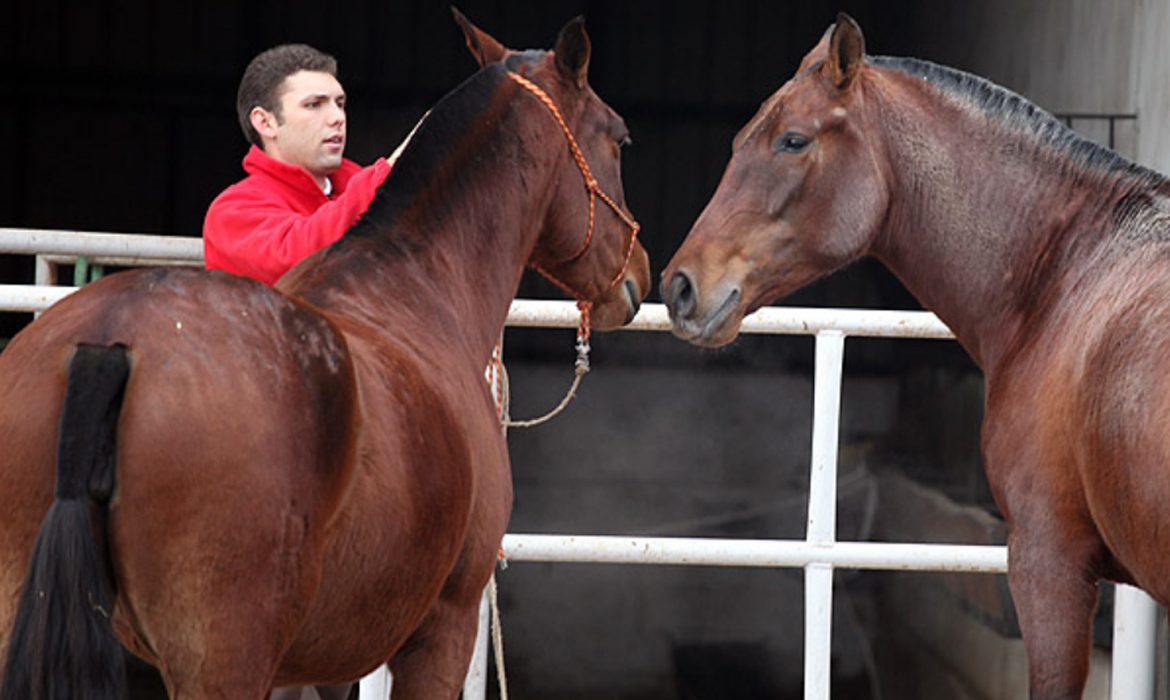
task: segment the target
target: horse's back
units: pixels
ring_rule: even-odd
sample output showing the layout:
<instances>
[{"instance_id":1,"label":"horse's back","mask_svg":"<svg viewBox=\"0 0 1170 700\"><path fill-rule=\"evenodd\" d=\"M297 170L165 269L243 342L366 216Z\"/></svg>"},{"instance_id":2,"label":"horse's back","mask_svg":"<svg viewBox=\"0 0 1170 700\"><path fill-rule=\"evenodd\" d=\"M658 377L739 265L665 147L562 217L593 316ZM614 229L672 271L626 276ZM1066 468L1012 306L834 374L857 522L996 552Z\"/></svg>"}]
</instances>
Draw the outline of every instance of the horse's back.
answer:
<instances>
[{"instance_id":1,"label":"horse's back","mask_svg":"<svg viewBox=\"0 0 1170 700\"><path fill-rule=\"evenodd\" d=\"M353 378L344 341L323 317L259 284L227 275L190 270L149 270L115 274L61 301L18 335L0 357L0 433L11 448L0 454L0 499L20 506L6 511L2 553L4 598L18 586L37 527L52 498L54 459L66 363L77 343L126 344L132 365L117 431L117 488L111 504L110 533L119 597L114 620L134 649L148 658L198 643L162 628L155 615L165 610L168 623L195 637L251 624L235 607L210 600L225 594L266 601L258 615L275 615L275 628L291 633L305 612L318 582L322 534L350 477L350 442L354 433ZM243 646L259 643L241 632L239 649L220 649L216 653L245 653Z\"/></svg>"}]
</instances>

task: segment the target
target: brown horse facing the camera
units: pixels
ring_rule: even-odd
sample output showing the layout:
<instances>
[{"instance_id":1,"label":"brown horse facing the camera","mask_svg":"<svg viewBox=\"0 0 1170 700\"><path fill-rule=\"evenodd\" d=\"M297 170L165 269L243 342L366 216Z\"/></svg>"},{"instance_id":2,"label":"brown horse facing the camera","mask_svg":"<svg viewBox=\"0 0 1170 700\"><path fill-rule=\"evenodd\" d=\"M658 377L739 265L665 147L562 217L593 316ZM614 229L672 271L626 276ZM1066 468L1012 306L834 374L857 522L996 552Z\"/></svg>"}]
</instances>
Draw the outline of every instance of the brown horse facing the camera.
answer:
<instances>
[{"instance_id":1,"label":"brown horse facing the camera","mask_svg":"<svg viewBox=\"0 0 1170 700\"><path fill-rule=\"evenodd\" d=\"M295 267L272 289L244 278L196 270L142 270L112 275L59 302L17 336L0 357L0 626L10 628L4 698L120 698L111 625L126 646L159 668L172 698L261 700L274 685L343 682L390 662L395 699L431 700L458 696L473 646L480 596L494 566L512 504L507 446L483 375L526 264L538 265L592 306L592 323L610 329L631 320L649 285L648 262L623 198L619 152L627 127L587 84L590 43L579 19L565 25L553 51L512 52L458 16L481 70L440 102L424 120L367 213L341 240Z\"/></svg>"},{"instance_id":2,"label":"brown horse facing the camera","mask_svg":"<svg viewBox=\"0 0 1170 700\"><path fill-rule=\"evenodd\" d=\"M923 303L945 321L985 374L986 398L983 444L987 476L1009 526L1009 577L1026 645L1032 700L1079 698L1086 680L1093 613L1100 579L1138 584L1164 605L1170 603L1170 198L1170 181L1077 136L1029 102L982 79L917 60L865 57L862 33L850 18L842 16L787 82L739 133L720 185L662 276L662 287L677 337L711 347L733 341L744 315L868 253L885 263Z\"/></svg>"}]
</instances>

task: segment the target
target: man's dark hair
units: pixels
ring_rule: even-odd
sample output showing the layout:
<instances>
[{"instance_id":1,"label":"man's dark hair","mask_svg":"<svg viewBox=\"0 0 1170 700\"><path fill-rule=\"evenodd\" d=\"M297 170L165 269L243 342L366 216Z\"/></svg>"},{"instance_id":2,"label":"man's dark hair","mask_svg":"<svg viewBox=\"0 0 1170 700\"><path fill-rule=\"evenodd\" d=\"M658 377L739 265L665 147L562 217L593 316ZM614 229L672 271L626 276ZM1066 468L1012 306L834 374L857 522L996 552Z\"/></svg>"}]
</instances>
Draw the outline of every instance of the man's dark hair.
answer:
<instances>
[{"instance_id":1,"label":"man's dark hair","mask_svg":"<svg viewBox=\"0 0 1170 700\"><path fill-rule=\"evenodd\" d=\"M262 140L251 124L250 114L255 107L260 107L275 114L279 122L284 119L280 111L281 89L286 78L300 71L325 72L337 77L337 63L334 57L305 44L286 44L269 49L257 55L249 64L241 80L237 95L237 112L240 125L247 140L251 143L263 147Z\"/></svg>"}]
</instances>

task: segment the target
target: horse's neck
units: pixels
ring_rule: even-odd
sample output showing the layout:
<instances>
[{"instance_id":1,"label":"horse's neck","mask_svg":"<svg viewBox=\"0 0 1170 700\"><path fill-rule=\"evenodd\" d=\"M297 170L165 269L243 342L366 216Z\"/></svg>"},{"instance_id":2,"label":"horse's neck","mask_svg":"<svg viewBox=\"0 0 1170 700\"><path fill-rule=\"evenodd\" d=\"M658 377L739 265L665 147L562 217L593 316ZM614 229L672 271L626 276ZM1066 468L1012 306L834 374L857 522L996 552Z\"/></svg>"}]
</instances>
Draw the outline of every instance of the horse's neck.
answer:
<instances>
[{"instance_id":1,"label":"horse's neck","mask_svg":"<svg viewBox=\"0 0 1170 700\"><path fill-rule=\"evenodd\" d=\"M547 182L553 157L527 153L514 159L474 157L447 165L448 171L432 174L436 182L444 183L443 189L416 198L405 209L392 213L386 224L375 224L374 232L341 243L335 254L324 257L319 270L294 285L293 292L333 311L372 326L384 326L393 333L396 322L427 329L425 341L467 348L477 361L485 361L498 338L527 261L535 245L551 188L525 187L524 182ZM500 161L525 163L525 169L496 167ZM510 143L523 144L526 139L512 139Z\"/></svg>"},{"instance_id":2,"label":"horse's neck","mask_svg":"<svg viewBox=\"0 0 1170 700\"><path fill-rule=\"evenodd\" d=\"M1108 233L1110 204L1106 207L1108 175L1095 173L1086 179L1071 178L1058 164L1038 162L1030 146L1014 147L1026 139L1005 129L1000 134L958 109L945 116L905 111L901 105L922 104L922 100L904 100L884 108L893 183L889 216L872 252L894 272L920 301L943 319L978 364L986 370L999 359L1058 290L1053 287L1068 282L1067 273Z\"/></svg>"}]
</instances>

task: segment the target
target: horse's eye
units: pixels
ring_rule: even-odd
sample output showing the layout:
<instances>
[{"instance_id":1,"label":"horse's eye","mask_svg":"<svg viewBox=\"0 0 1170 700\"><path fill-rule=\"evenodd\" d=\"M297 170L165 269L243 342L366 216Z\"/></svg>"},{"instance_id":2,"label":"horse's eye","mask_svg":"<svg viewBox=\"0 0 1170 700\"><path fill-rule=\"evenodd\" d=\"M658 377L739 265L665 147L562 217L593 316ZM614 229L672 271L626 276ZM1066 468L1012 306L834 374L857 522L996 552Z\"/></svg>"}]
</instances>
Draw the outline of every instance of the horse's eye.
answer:
<instances>
[{"instance_id":1,"label":"horse's eye","mask_svg":"<svg viewBox=\"0 0 1170 700\"><path fill-rule=\"evenodd\" d=\"M784 132L776 142L774 148L776 153L790 153L794 154L803 152L811 143L811 139L795 132Z\"/></svg>"}]
</instances>

